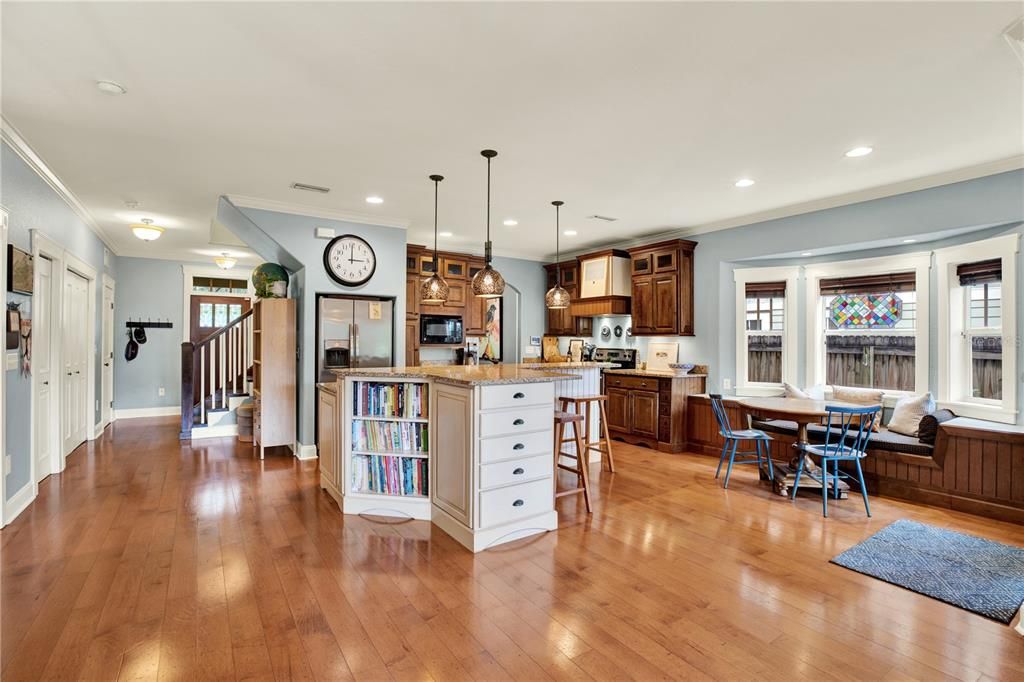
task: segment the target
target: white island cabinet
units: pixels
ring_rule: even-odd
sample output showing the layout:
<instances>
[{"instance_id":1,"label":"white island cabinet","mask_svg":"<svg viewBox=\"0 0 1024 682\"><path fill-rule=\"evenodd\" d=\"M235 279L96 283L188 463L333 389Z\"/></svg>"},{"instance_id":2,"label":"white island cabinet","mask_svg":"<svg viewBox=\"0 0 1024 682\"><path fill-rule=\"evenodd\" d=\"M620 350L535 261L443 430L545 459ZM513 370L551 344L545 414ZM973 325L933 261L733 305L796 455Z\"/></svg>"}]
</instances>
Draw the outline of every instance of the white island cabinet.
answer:
<instances>
[{"instance_id":1,"label":"white island cabinet","mask_svg":"<svg viewBox=\"0 0 1024 682\"><path fill-rule=\"evenodd\" d=\"M338 500L344 513L405 517L430 520L473 552L558 527L554 501L553 418L555 398L554 382L572 380L564 374L512 365L472 367L434 367L340 371L336 384L340 434L326 443L336 442L340 467L321 464L321 485ZM340 468L341 474L333 481L329 472ZM331 459L332 453L321 451L321 458Z\"/></svg>"}]
</instances>

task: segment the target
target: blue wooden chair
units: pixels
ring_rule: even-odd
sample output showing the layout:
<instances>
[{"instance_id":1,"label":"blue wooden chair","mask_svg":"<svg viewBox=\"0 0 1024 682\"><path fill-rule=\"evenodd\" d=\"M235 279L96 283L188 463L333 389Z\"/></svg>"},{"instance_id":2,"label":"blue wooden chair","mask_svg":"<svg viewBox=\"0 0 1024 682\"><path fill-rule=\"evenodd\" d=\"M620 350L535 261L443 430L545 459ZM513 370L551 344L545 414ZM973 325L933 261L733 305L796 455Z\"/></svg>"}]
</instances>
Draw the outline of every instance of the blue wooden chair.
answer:
<instances>
[{"instance_id":1,"label":"blue wooden chair","mask_svg":"<svg viewBox=\"0 0 1024 682\"><path fill-rule=\"evenodd\" d=\"M736 430L732 429L720 394L710 394L713 409L719 428L719 432L725 441L716 473L715 478L718 478L723 464L728 454L728 465L723 488L727 489L733 464L741 464L756 463L760 470L762 455L767 461L769 477L774 478L774 472L768 444L772 438L763 431L755 429ZM740 441L752 441L755 445L756 450L748 452L736 452ZM743 459L735 459L739 454Z\"/></svg>"},{"instance_id":2,"label":"blue wooden chair","mask_svg":"<svg viewBox=\"0 0 1024 682\"><path fill-rule=\"evenodd\" d=\"M805 445L805 453L821 458L820 477L808 471L807 475L820 482L822 486L823 516L828 517L827 506L828 490L831 483L835 499L839 498L839 478L855 479L859 484L867 516L871 516L866 488L860 461L865 458L868 444L874 423L881 410L881 405L861 407L849 407L827 406L828 427L823 445ZM800 457L791 496L795 499L804 466L804 457ZM854 461L857 477L840 470L839 462ZM833 465L834 473L829 473L829 464Z\"/></svg>"}]
</instances>

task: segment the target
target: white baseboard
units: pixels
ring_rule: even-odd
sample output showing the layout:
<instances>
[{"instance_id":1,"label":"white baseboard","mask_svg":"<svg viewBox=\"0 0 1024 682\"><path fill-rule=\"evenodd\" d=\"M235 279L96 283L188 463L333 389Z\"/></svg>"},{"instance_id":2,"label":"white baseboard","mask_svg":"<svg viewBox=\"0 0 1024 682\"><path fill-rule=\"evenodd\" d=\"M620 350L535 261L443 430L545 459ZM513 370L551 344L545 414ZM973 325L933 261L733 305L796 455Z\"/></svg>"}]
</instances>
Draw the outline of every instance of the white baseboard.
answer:
<instances>
[{"instance_id":1,"label":"white baseboard","mask_svg":"<svg viewBox=\"0 0 1024 682\"><path fill-rule=\"evenodd\" d=\"M212 438L237 437L238 433L238 429L237 424L230 424L209 426L194 426L191 432L191 440L198 440Z\"/></svg>"},{"instance_id":2,"label":"white baseboard","mask_svg":"<svg viewBox=\"0 0 1024 682\"><path fill-rule=\"evenodd\" d=\"M163 407L140 408L126 409L116 409L114 412L114 419L121 419L151 417L180 415L180 406L167 406Z\"/></svg>"},{"instance_id":3,"label":"white baseboard","mask_svg":"<svg viewBox=\"0 0 1024 682\"><path fill-rule=\"evenodd\" d=\"M5 503L3 516L5 525L14 521L31 503L35 498L35 487L31 481L29 481Z\"/></svg>"},{"instance_id":4,"label":"white baseboard","mask_svg":"<svg viewBox=\"0 0 1024 682\"><path fill-rule=\"evenodd\" d=\"M306 445L297 441L293 447L293 452L298 459L305 460L316 459L318 455L317 452L317 448L315 444Z\"/></svg>"}]
</instances>

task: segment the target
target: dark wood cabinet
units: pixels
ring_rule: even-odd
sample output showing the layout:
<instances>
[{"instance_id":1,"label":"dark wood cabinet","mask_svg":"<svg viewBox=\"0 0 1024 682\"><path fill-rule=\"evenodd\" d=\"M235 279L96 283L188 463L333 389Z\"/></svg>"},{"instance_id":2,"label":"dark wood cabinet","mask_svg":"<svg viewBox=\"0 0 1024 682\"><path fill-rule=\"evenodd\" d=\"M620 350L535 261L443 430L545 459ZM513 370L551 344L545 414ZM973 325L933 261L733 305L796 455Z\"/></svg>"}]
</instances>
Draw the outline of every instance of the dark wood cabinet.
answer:
<instances>
[{"instance_id":1,"label":"dark wood cabinet","mask_svg":"<svg viewBox=\"0 0 1024 682\"><path fill-rule=\"evenodd\" d=\"M408 319L405 325L405 366L419 366L419 321Z\"/></svg>"},{"instance_id":2,"label":"dark wood cabinet","mask_svg":"<svg viewBox=\"0 0 1024 682\"><path fill-rule=\"evenodd\" d=\"M465 306L464 323L464 334L467 336L481 336L485 334L485 325L487 305L491 300L473 296L471 296Z\"/></svg>"},{"instance_id":3,"label":"dark wood cabinet","mask_svg":"<svg viewBox=\"0 0 1024 682\"><path fill-rule=\"evenodd\" d=\"M631 443L643 445L667 452L682 452L686 439L686 405L688 396L705 392L706 378L698 375L679 377L633 374L604 373L603 378L603 393L608 396L607 415L609 432L612 437Z\"/></svg>"},{"instance_id":4,"label":"dark wood cabinet","mask_svg":"<svg viewBox=\"0 0 1024 682\"><path fill-rule=\"evenodd\" d=\"M465 257L457 257L446 255L441 260L441 269L442 275L446 280L453 279L459 279L463 280L467 278L468 262Z\"/></svg>"},{"instance_id":5,"label":"dark wood cabinet","mask_svg":"<svg viewBox=\"0 0 1024 682\"><path fill-rule=\"evenodd\" d=\"M671 240L628 250L631 256L633 336L658 335L694 335L694 296L693 263L696 242L685 240Z\"/></svg>"},{"instance_id":6,"label":"dark wood cabinet","mask_svg":"<svg viewBox=\"0 0 1024 682\"><path fill-rule=\"evenodd\" d=\"M592 318L586 317L574 317L569 308L555 310L547 309L547 325L546 334L553 336L590 336L592 332ZM579 264L574 260L545 266L547 273L547 286L550 290L558 281L567 291L571 299L576 299L578 295Z\"/></svg>"},{"instance_id":7,"label":"dark wood cabinet","mask_svg":"<svg viewBox=\"0 0 1024 682\"><path fill-rule=\"evenodd\" d=\"M428 277L435 272L434 256L432 252L430 253L422 253L418 256L419 268L419 274L424 277ZM442 258L438 257L438 262L437 267L440 268Z\"/></svg>"},{"instance_id":8,"label":"dark wood cabinet","mask_svg":"<svg viewBox=\"0 0 1024 682\"><path fill-rule=\"evenodd\" d=\"M423 278L416 274L407 274L406 289L406 320L419 319L420 303L420 288Z\"/></svg>"}]
</instances>

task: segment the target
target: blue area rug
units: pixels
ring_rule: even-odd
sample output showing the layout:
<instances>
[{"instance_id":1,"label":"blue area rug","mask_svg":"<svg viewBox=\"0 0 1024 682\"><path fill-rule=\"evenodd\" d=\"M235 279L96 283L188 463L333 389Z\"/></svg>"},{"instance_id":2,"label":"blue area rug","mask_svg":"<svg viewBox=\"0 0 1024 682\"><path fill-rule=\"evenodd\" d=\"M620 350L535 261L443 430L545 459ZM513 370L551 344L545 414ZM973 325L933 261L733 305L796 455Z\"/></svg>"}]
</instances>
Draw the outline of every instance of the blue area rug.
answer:
<instances>
[{"instance_id":1,"label":"blue area rug","mask_svg":"<svg viewBox=\"0 0 1024 682\"><path fill-rule=\"evenodd\" d=\"M831 559L833 563L959 607L1009 625L1024 600L1024 549L908 520L898 520L859 544Z\"/></svg>"}]
</instances>

